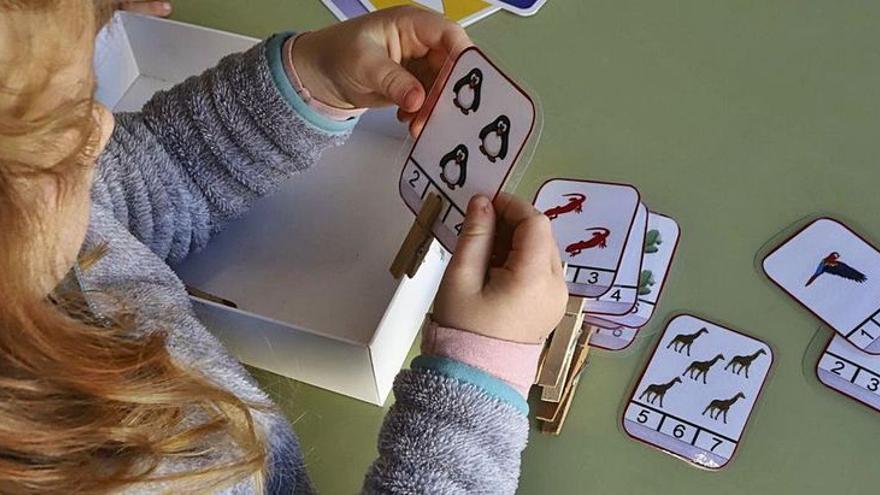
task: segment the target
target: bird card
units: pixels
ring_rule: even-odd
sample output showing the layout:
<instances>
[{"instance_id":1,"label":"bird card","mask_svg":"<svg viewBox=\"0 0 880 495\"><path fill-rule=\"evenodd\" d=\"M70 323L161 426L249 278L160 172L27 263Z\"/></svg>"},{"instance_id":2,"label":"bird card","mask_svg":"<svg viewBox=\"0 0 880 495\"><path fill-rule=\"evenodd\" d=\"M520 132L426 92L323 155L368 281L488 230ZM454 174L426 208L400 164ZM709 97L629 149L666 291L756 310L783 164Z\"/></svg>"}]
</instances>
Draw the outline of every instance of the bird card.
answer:
<instances>
[{"instance_id":1,"label":"bird card","mask_svg":"<svg viewBox=\"0 0 880 495\"><path fill-rule=\"evenodd\" d=\"M880 252L847 226L831 218L820 218L807 225L769 254L763 261L763 269L771 280L857 348L870 354L880 354Z\"/></svg>"},{"instance_id":2,"label":"bird card","mask_svg":"<svg viewBox=\"0 0 880 495\"><path fill-rule=\"evenodd\" d=\"M679 315L669 322L626 406L622 421L624 429L631 437L704 468L719 469L727 465L735 453L770 370L774 355L767 344L741 333L690 315Z\"/></svg>"},{"instance_id":3,"label":"bird card","mask_svg":"<svg viewBox=\"0 0 880 495\"><path fill-rule=\"evenodd\" d=\"M532 204L550 218L555 238L559 246L562 261L567 263L565 278L571 295L585 297L600 297L611 289L620 265L631 227L635 219L640 200L638 191L631 185L564 179L553 179L543 183Z\"/></svg>"},{"instance_id":4,"label":"bird card","mask_svg":"<svg viewBox=\"0 0 880 495\"><path fill-rule=\"evenodd\" d=\"M426 8L442 14L449 19L466 27L498 11L500 7L481 0L354 0L361 2L370 12L386 8L409 5Z\"/></svg>"},{"instance_id":5,"label":"bird card","mask_svg":"<svg viewBox=\"0 0 880 495\"><path fill-rule=\"evenodd\" d=\"M504 9L522 16L529 16L533 15L545 4L546 0L487 0L487 1Z\"/></svg>"},{"instance_id":6,"label":"bird card","mask_svg":"<svg viewBox=\"0 0 880 495\"><path fill-rule=\"evenodd\" d=\"M818 378L823 384L880 412L880 356L864 353L854 347L845 339L836 334L826 347L817 364L816 372Z\"/></svg>"},{"instance_id":7,"label":"bird card","mask_svg":"<svg viewBox=\"0 0 880 495\"><path fill-rule=\"evenodd\" d=\"M535 106L529 95L499 69L476 47L470 47L459 54L440 90L422 131L409 152L399 182L400 194L410 209L417 214L429 192L438 194L445 199L444 207L431 230L435 236L450 252L454 251L469 199L479 193L492 198L501 190L533 130L536 114Z\"/></svg>"},{"instance_id":8,"label":"bird card","mask_svg":"<svg viewBox=\"0 0 880 495\"><path fill-rule=\"evenodd\" d=\"M678 245L680 234L679 226L673 218L651 211L648 216L648 230L645 237L642 266L637 289L638 298L635 304L627 314L620 316L599 316L608 324L614 324L636 329L644 326L652 316L659 301L660 295L667 279ZM591 315L587 314L585 320L592 322Z\"/></svg>"},{"instance_id":9,"label":"bird card","mask_svg":"<svg viewBox=\"0 0 880 495\"><path fill-rule=\"evenodd\" d=\"M590 298L586 301L585 312L594 315L625 315L634 308L638 295L638 286L639 278L642 267L644 244L646 234L648 211L644 204L640 204L635 219L630 228L629 235L622 256L620 267L616 274L610 290L600 297Z\"/></svg>"},{"instance_id":10,"label":"bird card","mask_svg":"<svg viewBox=\"0 0 880 495\"><path fill-rule=\"evenodd\" d=\"M593 347L608 351L620 351L629 347L634 341L639 330L620 326L616 328L603 328L597 326L590 338L589 345Z\"/></svg>"}]
</instances>

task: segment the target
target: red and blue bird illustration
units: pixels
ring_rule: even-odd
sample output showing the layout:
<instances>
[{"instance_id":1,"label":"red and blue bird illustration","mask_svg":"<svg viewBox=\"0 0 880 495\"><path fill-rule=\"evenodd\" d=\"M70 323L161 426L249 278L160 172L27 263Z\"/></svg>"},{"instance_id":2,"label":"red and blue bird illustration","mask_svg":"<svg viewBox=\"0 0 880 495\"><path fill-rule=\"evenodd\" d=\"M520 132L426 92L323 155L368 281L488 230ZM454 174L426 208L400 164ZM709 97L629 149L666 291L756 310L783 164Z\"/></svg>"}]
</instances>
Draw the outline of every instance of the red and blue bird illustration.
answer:
<instances>
[{"instance_id":1,"label":"red and blue bird illustration","mask_svg":"<svg viewBox=\"0 0 880 495\"><path fill-rule=\"evenodd\" d=\"M839 252L833 252L821 260L814 273L806 283L805 287L809 286L822 274L827 273L860 283L866 282L867 278L863 273L839 260L840 256Z\"/></svg>"}]
</instances>

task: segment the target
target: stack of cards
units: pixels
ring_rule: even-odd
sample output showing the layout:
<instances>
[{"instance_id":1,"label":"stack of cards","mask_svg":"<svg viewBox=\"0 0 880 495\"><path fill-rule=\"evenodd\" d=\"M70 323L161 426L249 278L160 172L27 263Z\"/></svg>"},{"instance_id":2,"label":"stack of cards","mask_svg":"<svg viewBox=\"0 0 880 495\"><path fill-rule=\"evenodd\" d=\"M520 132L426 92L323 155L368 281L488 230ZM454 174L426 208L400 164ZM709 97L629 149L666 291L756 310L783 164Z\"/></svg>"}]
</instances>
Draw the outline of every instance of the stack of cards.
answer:
<instances>
[{"instance_id":1,"label":"stack of cards","mask_svg":"<svg viewBox=\"0 0 880 495\"><path fill-rule=\"evenodd\" d=\"M844 224L831 218L820 218L811 222L777 247L763 261L763 270L772 281L821 320L835 332L817 364L817 376L822 383L880 412L880 251Z\"/></svg>"},{"instance_id":2,"label":"stack of cards","mask_svg":"<svg viewBox=\"0 0 880 495\"><path fill-rule=\"evenodd\" d=\"M635 187L628 185L565 179L554 179L544 183L533 203L550 218L562 259L566 264L566 280L571 295L586 297L584 324L596 328L589 345L611 351L623 350L632 343L638 332L652 316L668 274L679 241L679 227L673 219L662 214L648 211Z\"/></svg>"}]
</instances>

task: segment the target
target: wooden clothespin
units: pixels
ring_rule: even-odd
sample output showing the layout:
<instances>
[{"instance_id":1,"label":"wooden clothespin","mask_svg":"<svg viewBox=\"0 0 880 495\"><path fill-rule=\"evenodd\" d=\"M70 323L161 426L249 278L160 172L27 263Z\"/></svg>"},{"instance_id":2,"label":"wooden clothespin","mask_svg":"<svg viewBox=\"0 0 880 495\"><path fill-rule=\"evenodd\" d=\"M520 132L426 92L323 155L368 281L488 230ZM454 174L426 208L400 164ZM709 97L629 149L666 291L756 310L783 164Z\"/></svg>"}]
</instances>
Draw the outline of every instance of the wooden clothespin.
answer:
<instances>
[{"instance_id":1,"label":"wooden clothespin","mask_svg":"<svg viewBox=\"0 0 880 495\"><path fill-rule=\"evenodd\" d=\"M571 366L568 370L564 386L559 401L555 402L542 400L535 409L535 417L541 425L541 431L549 433L558 434L561 429L579 381L581 375L586 367L590 349L589 343L593 330L592 326L584 329L577 341Z\"/></svg>"},{"instance_id":2,"label":"wooden clothespin","mask_svg":"<svg viewBox=\"0 0 880 495\"><path fill-rule=\"evenodd\" d=\"M543 387L541 399L556 402L560 400L565 384L566 376L571 364L574 348L582 327L584 317L583 312L585 301L584 297L570 296L568 302L565 315L554 331L537 379L537 385Z\"/></svg>"},{"instance_id":3,"label":"wooden clothespin","mask_svg":"<svg viewBox=\"0 0 880 495\"><path fill-rule=\"evenodd\" d=\"M411 278L415 275L421 265L433 239L432 227L443 208L444 201L440 195L430 192L425 199L417 216L398 252L390 268L390 272L395 279L399 279L405 274Z\"/></svg>"}]
</instances>

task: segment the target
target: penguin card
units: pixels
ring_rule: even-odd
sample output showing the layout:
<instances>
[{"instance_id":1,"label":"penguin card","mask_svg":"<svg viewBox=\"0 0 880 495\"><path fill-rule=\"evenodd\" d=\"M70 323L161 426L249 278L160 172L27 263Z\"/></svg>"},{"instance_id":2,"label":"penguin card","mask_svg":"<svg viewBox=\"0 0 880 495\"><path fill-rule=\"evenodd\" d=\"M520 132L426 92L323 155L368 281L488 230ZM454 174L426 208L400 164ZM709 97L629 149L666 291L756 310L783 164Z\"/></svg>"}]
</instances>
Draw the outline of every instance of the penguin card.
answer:
<instances>
[{"instance_id":1,"label":"penguin card","mask_svg":"<svg viewBox=\"0 0 880 495\"><path fill-rule=\"evenodd\" d=\"M522 16L529 16L533 15L545 4L546 0L486 0L489 2L500 7L505 10L515 13Z\"/></svg>"},{"instance_id":2,"label":"penguin card","mask_svg":"<svg viewBox=\"0 0 880 495\"><path fill-rule=\"evenodd\" d=\"M835 335L828 343L817 364L816 371L819 381L830 388L858 401L880 412L880 356L867 354L855 348L839 335Z\"/></svg>"},{"instance_id":3,"label":"penguin card","mask_svg":"<svg viewBox=\"0 0 880 495\"><path fill-rule=\"evenodd\" d=\"M738 447L744 431L770 371L774 354L767 344L749 336L685 313L672 319L662 334L642 375L627 402L622 419L623 427L629 436L706 469L720 469L728 464Z\"/></svg>"},{"instance_id":4,"label":"penguin card","mask_svg":"<svg viewBox=\"0 0 880 495\"><path fill-rule=\"evenodd\" d=\"M631 185L565 179L553 179L543 183L532 204L550 218L555 238L560 248L561 258L567 265L565 276L570 295L585 297L600 297L610 290L616 277L631 228L636 216L640 200L638 191Z\"/></svg>"},{"instance_id":5,"label":"penguin card","mask_svg":"<svg viewBox=\"0 0 880 495\"><path fill-rule=\"evenodd\" d=\"M630 328L640 328L647 324L654 312L667 279L677 249L680 236L680 230L678 224L670 217L651 211L648 215L648 230L645 238L641 271L639 276L637 293L638 297L636 303L627 314L620 316L598 316L608 324L618 325ZM587 314L584 321L591 321L591 314Z\"/></svg>"},{"instance_id":6,"label":"penguin card","mask_svg":"<svg viewBox=\"0 0 880 495\"><path fill-rule=\"evenodd\" d=\"M531 98L511 79L503 73L476 47L470 47L459 55L439 90L422 131L409 152L399 182L400 194L410 209L416 214L430 191L445 198L444 207L432 229L435 236L450 252L454 251L468 202L476 193L494 198L504 185L533 130L536 117L536 108Z\"/></svg>"},{"instance_id":7,"label":"penguin card","mask_svg":"<svg viewBox=\"0 0 880 495\"><path fill-rule=\"evenodd\" d=\"M772 281L857 348L870 354L880 354L880 252L847 226L830 218L819 218L804 227L766 256L763 262L763 270Z\"/></svg>"},{"instance_id":8,"label":"penguin card","mask_svg":"<svg viewBox=\"0 0 880 495\"><path fill-rule=\"evenodd\" d=\"M585 306L585 313L597 315L625 315L634 308L638 295L638 285L642 264L647 223L648 211L644 204L640 204L634 221L631 226L622 257L620 267L616 273L610 290L600 297L587 299Z\"/></svg>"},{"instance_id":9,"label":"penguin card","mask_svg":"<svg viewBox=\"0 0 880 495\"><path fill-rule=\"evenodd\" d=\"M616 328L606 328L596 327L590 338L589 346L608 351L621 351L628 348L634 341L638 333L638 329L628 328L620 326Z\"/></svg>"}]
</instances>

